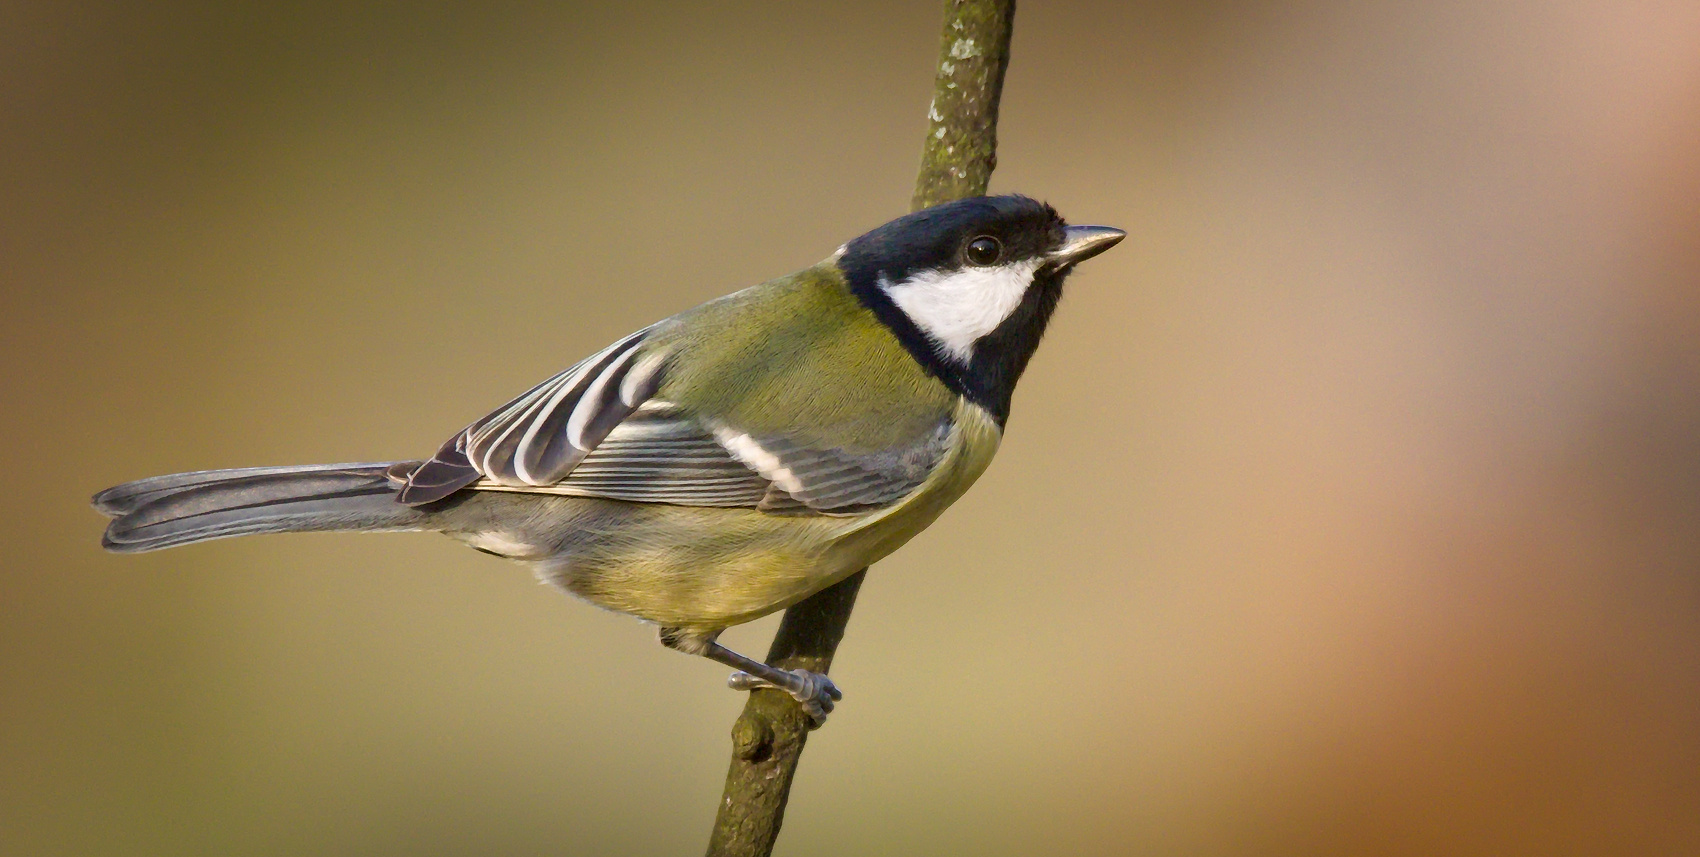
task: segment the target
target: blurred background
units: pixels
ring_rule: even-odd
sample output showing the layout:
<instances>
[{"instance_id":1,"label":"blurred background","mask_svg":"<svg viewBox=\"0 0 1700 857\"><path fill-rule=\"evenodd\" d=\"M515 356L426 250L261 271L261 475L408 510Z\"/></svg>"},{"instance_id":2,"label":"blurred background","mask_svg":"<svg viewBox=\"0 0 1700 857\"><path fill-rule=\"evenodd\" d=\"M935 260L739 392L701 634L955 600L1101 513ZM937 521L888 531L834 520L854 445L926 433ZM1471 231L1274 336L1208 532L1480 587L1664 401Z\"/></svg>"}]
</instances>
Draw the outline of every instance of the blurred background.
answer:
<instances>
[{"instance_id":1,"label":"blurred background","mask_svg":"<svg viewBox=\"0 0 1700 857\"><path fill-rule=\"evenodd\" d=\"M1045 197L1073 220L1123 226L1131 239L1081 269L1020 392L1000 460L943 521L871 572L834 671L848 698L804 758L780 854L1691 855L1700 852L1700 13L1694 2L1188 2L1026 2L1018 13L993 188ZM0 392L8 489L0 500L0 853L41 855L490 855L699 853L713 817L741 696L723 688L724 669L662 650L651 629L537 586L523 569L428 535L309 535L232 540L130 558L102 554L89 494L124 479L213 467L414 457L517 392L639 325L805 264L906 209L925 125L941 8L917 3L342 4L336 3L7 3L0 7ZM730 632L733 646L764 652L772 619Z\"/></svg>"}]
</instances>

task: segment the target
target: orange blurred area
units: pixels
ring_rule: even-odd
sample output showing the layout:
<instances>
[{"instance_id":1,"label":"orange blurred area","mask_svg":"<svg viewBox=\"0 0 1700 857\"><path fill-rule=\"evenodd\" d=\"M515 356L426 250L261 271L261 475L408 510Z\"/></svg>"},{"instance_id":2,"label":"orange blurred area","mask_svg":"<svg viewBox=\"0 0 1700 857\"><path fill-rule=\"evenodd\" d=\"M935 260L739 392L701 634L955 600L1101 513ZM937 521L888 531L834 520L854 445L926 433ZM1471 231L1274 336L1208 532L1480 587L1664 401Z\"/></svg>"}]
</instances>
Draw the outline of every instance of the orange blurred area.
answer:
<instances>
[{"instance_id":1,"label":"orange blurred area","mask_svg":"<svg viewBox=\"0 0 1700 857\"><path fill-rule=\"evenodd\" d=\"M779 854L1700 855L1700 7L1692 2L1023 3L1017 18L993 188L1045 197L1071 220L1127 228L1129 240L1081 268L1020 391L999 461L957 509L870 574L834 672L847 697L807 750ZM0 350L6 472L0 587L0 852L19 855L693 853L707 841L740 699L717 668L661 649L651 629L536 586L522 569L429 536L306 535L232 540L135 557L103 555L90 493L152 473L234 466L417 457L513 394L650 320L813 261L906 208L924 126L940 18L936 3L346 6L342 4L18 4L0 10ZM735 648L764 651L772 619L727 634Z\"/></svg>"}]
</instances>

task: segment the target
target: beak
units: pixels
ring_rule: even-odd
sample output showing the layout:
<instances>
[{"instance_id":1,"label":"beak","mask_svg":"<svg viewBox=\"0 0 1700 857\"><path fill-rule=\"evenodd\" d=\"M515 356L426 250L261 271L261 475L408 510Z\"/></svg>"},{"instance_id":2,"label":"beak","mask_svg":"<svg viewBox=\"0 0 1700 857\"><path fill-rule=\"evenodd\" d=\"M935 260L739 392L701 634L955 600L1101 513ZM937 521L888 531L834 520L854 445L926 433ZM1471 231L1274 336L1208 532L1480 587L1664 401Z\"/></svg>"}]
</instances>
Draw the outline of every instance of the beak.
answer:
<instances>
[{"instance_id":1,"label":"beak","mask_svg":"<svg viewBox=\"0 0 1700 857\"><path fill-rule=\"evenodd\" d=\"M1047 256L1047 266L1060 268L1069 266L1102 253L1126 237L1126 231L1106 226L1067 226L1063 244Z\"/></svg>"}]
</instances>

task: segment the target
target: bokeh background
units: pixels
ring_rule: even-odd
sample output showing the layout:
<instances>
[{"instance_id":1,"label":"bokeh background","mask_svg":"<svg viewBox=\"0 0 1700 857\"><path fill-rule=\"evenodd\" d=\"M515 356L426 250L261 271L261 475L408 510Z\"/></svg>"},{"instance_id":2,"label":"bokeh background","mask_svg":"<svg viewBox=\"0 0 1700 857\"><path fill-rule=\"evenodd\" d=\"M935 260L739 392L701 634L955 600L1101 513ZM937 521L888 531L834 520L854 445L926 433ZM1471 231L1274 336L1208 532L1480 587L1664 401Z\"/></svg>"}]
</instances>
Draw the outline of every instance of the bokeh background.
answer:
<instances>
[{"instance_id":1,"label":"bokeh background","mask_svg":"<svg viewBox=\"0 0 1700 857\"><path fill-rule=\"evenodd\" d=\"M835 670L848 699L808 748L779 849L787 854L1688 855L1700 853L1700 9L1691 1L1240 2L1025 2L1018 13L994 189L1044 196L1073 220L1126 227L1131 240L1082 268L1020 392L1002 455L974 493L869 577ZM540 588L519 568L430 536L311 535L233 540L137 557L103 555L87 495L117 481L192 468L413 457L516 392L638 325L807 263L906 208L925 122L940 13L937 3L346 4L221 2L3 4L0 8L0 383L6 488L0 508L0 852L23 855L628 855L698 853L711 824L740 697L722 687L724 670L661 649L649 628ZM730 633L734 645L764 651L772 619Z\"/></svg>"}]
</instances>

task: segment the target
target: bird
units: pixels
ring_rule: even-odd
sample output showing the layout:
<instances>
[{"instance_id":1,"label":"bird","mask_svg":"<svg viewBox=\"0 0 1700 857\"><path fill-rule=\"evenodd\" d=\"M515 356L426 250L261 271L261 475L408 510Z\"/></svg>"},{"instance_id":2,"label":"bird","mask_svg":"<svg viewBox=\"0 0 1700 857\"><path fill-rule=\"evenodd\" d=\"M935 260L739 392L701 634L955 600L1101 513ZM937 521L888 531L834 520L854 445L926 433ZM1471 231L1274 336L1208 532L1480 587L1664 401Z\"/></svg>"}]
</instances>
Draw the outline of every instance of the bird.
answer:
<instances>
[{"instance_id":1,"label":"bird","mask_svg":"<svg viewBox=\"0 0 1700 857\"><path fill-rule=\"evenodd\" d=\"M1074 266L1123 240L1124 230L1067 224L1051 205L1018 194L957 199L907 214L853 239L811 267L702 304L630 334L537 385L457 432L430 457L386 462L226 469L157 476L117 485L94 496L92 505L110 518L101 545L118 553L142 552L240 535L314 531L433 531L530 566L538 578L588 602L653 623L664 646L733 667L732 688L776 688L795 698L818 727L843 694L825 674L772 667L717 643L723 630L788 607L885 557L938 518L985 471L1001 442L1015 386L1039 344Z\"/></svg>"}]
</instances>

